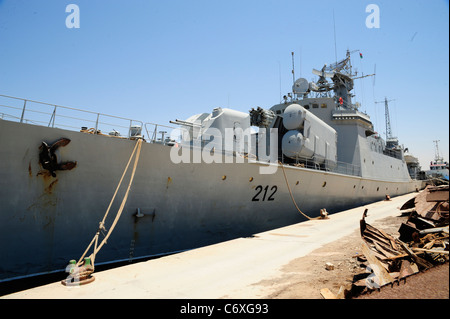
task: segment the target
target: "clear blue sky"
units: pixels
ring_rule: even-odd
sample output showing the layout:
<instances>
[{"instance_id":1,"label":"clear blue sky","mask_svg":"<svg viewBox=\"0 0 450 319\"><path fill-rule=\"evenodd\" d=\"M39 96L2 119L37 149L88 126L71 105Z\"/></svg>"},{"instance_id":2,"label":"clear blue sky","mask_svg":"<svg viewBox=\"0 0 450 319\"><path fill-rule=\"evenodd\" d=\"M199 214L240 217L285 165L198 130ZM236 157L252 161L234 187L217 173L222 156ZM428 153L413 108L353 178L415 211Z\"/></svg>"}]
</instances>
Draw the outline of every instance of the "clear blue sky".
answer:
<instances>
[{"instance_id":1,"label":"clear blue sky","mask_svg":"<svg viewBox=\"0 0 450 319\"><path fill-rule=\"evenodd\" d=\"M41 0L0 0L0 94L15 96L164 124L175 119L185 119L191 115L210 111L216 106L229 107L245 112L256 106L268 108L280 101L280 73L282 94L290 92L292 84L291 65L291 51L295 52L295 74L313 80L312 70L335 61L333 18L334 13L338 59L344 58L346 49L360 50L365 58L360 59L357 53L353 55L353 66L368 75L376 69L375 83L371 77L356 83L354 100L362 103L361 109L370 115L377 131L384 136L384 105L373 103L387 98L395 100L390 103L392 133L419 158L424 169L434 157L433 140L440 140L440 150L445 159L449 161L449 0L413 1L368 1L234 0L174 0L162 1L140 0ZM66 28L66 5L76 3L80 9L80 29ZM366 6L373 3L380 7L380 28L366 28Z\"/></svg>"}]
</instances>

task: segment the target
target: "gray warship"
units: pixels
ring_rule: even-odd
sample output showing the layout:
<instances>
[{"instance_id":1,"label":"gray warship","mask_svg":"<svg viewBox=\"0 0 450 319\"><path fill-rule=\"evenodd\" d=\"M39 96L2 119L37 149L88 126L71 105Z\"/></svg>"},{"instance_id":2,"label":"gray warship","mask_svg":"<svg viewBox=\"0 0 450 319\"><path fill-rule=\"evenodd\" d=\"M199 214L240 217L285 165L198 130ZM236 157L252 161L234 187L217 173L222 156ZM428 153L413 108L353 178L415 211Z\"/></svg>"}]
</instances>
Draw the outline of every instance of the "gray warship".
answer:
<instances>
[{"instance_id":1,"label":"gray warship","mask_svg":"<svg viewBox=\"0 0 450 319\"><path fill-rule=\"evenodd\" d=\"M171 125L159 125L5 95L0 95L0 237L1 247L0 282L65 270L68 260L79 259L95 234L108 239L95 258L96 265L135 260L187 250L300 222L319 216L325 209L329 214L379 200L416 191L423 187L423 181L411 178L404 156L404 148L395 141L386 141L376 133L369 116L359 110L359 104L352 101L355 76L351 70L350 52L345 59L312 72L319 77L314 83L301 78L294 82L292 90L281 103L266 109L255 106L246 112L217 107L210 113L197 114L185 120L173 120ZM135 164L134 169L125 169L130 162ZM139 154L135 151L139 143Z\"/></svg>"}]
</instances>

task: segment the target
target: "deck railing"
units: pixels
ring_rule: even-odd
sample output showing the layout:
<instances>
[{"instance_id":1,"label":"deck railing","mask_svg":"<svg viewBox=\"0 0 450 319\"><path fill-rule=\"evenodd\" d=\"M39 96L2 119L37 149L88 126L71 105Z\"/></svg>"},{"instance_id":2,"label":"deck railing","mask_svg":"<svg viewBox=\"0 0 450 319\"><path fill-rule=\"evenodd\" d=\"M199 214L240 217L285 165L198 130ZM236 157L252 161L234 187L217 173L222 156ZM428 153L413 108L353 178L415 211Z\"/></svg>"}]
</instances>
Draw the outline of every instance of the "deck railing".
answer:
<instances>
[{"instance_id":1,"label":"deck railing","mask_svg":"<svg viewBox=\"0 0 450 319\"><path fill-rule=\"evenodd\" d=\"M295 163L289 163L294 166L311 169L319 170L336 173L347 175L357 176L361 176L361 166L339 161L334 162L326 160L323 164L318 164L314 159L308 158L298 157L295 161ZM282 162L285 162L284 155L282 158Z\"/></svg>"},{"instance_id":2,"label":"deck railing","mask_svg":"<svg viewBox=\"0 0 450 319\"><path fill-rule=\"evenodd\" d=\"M173 127L166 126L152 123L145 123L139 120L130 119L97 112L88 111L71 107L64 106L10 96L0 94L0 119L2 119L43 126L79 131L83 130L87 132L128 138L133 137L133 134L143 135L144 129L147 134L144 138L151 143L164 143L164 137L160 138L162 133L167 137Z\"/></svg>"}]
</instances>

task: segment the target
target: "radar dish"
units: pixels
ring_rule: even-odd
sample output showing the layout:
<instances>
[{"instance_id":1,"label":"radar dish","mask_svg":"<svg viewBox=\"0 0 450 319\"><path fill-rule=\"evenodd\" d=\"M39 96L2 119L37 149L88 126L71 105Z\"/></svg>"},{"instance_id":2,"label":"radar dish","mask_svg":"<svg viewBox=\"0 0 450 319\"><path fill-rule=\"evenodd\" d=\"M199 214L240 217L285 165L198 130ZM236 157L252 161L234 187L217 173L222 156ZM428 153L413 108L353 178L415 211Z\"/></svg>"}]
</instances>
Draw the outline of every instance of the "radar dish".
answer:
<instances>
[{"instance_id":1,"label":"radar dish","mask_svg":"<svg viewBox=\"0 0 450 319\"><path fill-rule=\"evenodd\" d=\"M293 86L293 92L296 94L306 94L309 88L309 81L304 78L300 78L296 80Z\"/></svg>"}]
</instances>

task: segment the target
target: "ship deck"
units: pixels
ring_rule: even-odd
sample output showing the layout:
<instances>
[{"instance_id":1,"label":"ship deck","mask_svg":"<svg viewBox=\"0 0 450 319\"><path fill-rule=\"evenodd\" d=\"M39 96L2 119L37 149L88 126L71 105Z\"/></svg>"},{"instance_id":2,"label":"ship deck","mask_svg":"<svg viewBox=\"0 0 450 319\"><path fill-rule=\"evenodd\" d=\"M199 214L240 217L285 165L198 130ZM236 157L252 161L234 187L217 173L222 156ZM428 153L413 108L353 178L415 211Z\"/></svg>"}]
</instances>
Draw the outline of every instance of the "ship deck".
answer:
<instances>
[{"instance_id":1,"label":"ship deck","mask_svg":"<svg viewBox=\"0 0 450 319\"><path fill-rule=\"evenodd\" d=\"M366 207L369 211L366 220L369 223L385 218L399 216L399 207L408 200L415 197L418 193L412 193L392 198L390 201L382 201L333 214L327 220L312 220L257 234L248 238L241 238L168 256L94 273L95 281L78 287L67 287L58 282L6 295L1 298L22 299L34 298L43 299L62 299L125 298L137 299L141 298L196 299L236 298L240 299L255 298L266 298L275 290L276 284L266 284L287 274L282 269L291 262L312 253L315 250L335 242L359 229L359 222ZM325 267L318 263L317 267ZM361 243L354 243L356 247Z\"/></svg>"}]
</instances>

